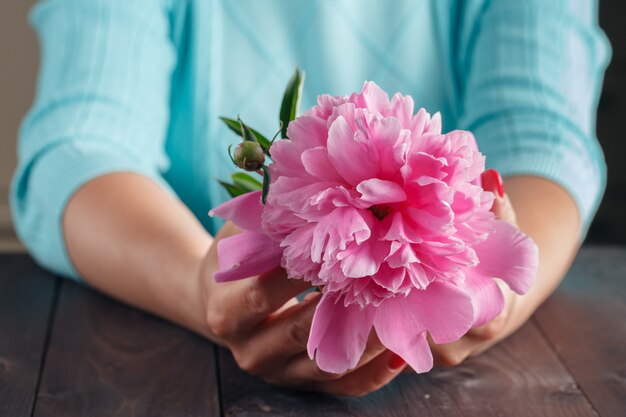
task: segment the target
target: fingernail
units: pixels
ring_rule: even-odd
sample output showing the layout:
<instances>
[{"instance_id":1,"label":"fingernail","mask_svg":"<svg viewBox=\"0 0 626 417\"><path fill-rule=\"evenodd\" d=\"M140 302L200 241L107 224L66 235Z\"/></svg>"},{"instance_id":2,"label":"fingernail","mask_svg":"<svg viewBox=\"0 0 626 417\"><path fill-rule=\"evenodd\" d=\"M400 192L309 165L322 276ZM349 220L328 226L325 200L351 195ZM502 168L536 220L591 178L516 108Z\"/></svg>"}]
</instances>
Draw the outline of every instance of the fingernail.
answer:
<instances>
[{"instance_id":1,"label":"fingernail","mask_svg":"<svg viewBox=\"0 0 626 417\"><path fill-rule=\"evenodd\" d=\"M309 302L319 297L321 293L317 291L311 291L304 296L303 301L304 302Z\"/></svg>"},{"instance_id":2,"label":"fingernail","mask_svg":"<svg viewBox=\"0 0 626 417\"><path fill-rule=\"evenodd\" d=\"M406 363L400 356L394 353L391 358L389 362L389 368L392 370L397 370L403 367Z\"/></svg>"},{"instance_id":3,"label":"fingernail","mask_svg":"<svg viewBox=\"0 0 626 417\"><path fill-rule=\"evenodd\" d=\"M490 169L485 171L481 175L481 181L483 189L496 193L497 192L498 196L502 198L504 195L504 186L502 178L498 171L494 169Z\"/></svg>"}]
</instances>

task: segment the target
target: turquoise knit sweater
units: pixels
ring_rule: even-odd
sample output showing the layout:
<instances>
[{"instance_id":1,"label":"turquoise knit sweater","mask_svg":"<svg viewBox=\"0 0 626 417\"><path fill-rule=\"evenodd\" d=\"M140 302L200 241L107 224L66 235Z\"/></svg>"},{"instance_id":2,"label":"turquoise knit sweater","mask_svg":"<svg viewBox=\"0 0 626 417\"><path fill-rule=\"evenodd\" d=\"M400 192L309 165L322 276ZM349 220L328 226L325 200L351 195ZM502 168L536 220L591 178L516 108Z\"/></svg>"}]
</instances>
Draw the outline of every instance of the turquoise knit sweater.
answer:
<instances>
[{"instance_id":1,"label":"turquoise knit sweater","mask_svg":"<svg viewBox=\"0 0 626 417\"><path fill-rule=\"evenodd\" d=\"M97 176L116 171L134 172L150 177L180 198L212 233L220 226L206 212L227 198L215 179L228 177L233 170L225 149L237 139L219 122L218 115L239 115L251 125L269 135L276 130L282 90L296 65L306 71L303 108L313 105L318 94L344 95L359 89L364 80L373 80L391 94L397 91L414 96L417 105L442 114L445 130L460 128L473 131L489 165L505 175L528 174L551 178L569 191L576 201L586 229L598 205L605 186L606 169L602 152L595 137L595 114L603 74L610 55L609 43L597 24L597 6L594 0L399 0L393 1L371 0L143 0L46 0L35 6L29 16L41 44L41 61L36 98L19 132L19 165L12 181L11 202L17 233L37 261L61 275L79 278L68 257L61 228L63 208L76 189Z\"/></svg>"}]
</instances>

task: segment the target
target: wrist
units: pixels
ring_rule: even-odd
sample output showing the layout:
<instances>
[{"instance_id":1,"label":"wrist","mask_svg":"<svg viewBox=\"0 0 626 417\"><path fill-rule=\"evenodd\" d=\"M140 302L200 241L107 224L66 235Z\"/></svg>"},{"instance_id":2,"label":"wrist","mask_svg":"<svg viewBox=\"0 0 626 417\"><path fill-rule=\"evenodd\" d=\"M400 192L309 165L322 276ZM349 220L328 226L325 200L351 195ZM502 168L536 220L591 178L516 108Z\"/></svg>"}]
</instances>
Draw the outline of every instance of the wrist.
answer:
<instances>
[{"instance_id":1,"label":"wrist","mask_svg":"<svg viewBox=\"0 0 626 417\"><path fill-rule=\"evenodd\" d=\"M206 262L210 254L213 240L211 237L205 248L201 251L196 252L190 259L188 263L186 277L189 277L188 282L185 299L187 311L186 314L189 328L196 333L206 338L211 338L207 322L207 310L209 289L207 288L210 283L206 275L213 275Z\"/></svg>"}]
</instances>

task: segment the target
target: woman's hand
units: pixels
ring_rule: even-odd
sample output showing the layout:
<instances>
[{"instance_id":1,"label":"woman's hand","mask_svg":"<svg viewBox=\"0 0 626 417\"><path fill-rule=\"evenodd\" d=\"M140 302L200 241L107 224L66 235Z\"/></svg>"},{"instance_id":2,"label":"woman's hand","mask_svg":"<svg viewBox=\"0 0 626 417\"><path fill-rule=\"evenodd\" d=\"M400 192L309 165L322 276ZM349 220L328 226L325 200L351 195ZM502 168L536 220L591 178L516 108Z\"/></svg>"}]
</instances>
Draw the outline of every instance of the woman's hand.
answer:
<instances>
[{"instance_id":1,"label":"woman's hand","mask_svg":"<svg viewBox=\"0 0 626 417\"><path fill-rule=\"evenodd\" d=\"M505 302L503 310L500 315L490 322L478 327L470 329L467 334L457 341L439 346L429 339L430 344L436 366L452 366L460 364L468 357L480 354L511 334L519 328L530 316L534 310L525 303L525 297L517 294L501 281L497 281L503 293ZM498 218L507 222L514 226L519 228L515 212L508 196L504 191L504 185L499 173L493 169L483 172L482 181L485 190L493 192L495 197L492 210Z\"/></svg>"},{"instance_id":2,"label":"woman's hand","mask_svg":"<svg viewBox=\"0 0 626 417\"><path fill-rule=\"evenodd\" d=\"M230 283L215 284L211 276L217 268L217 250L214 242L200 269L201 286L204 290L205 317L210 331L209 337L230 349L239 365L245 370L273 383L337 395L361 396L380 388L395 378L407 366L400 358L384 348L372 332L363 357L356 369L342 375L329 374L322 371L307 357L306 346L312 317L319 298L317 294L309 294L303 303L299 303L293 298L308 286L301 281L287 279L281 270L262 276ZM517 330L555 289L571 262L578 246L579 220L575 203L565 190L549 180L531 176L518 176L507 180L507 194L498 192L499 181L485 182L485 186L497 195L492 209L498 217L515 225L533 238L539 247L540 261L536 281L527 294L520 296L501 284L505 300L505 307L501 315L486 325L471 330L461 340L445 345L431 345L436 365L457 365L468 357L481 353ZM216 241L239 231L233 224L227 224L216 237Z\"/></svg>"},{"instance_id":3,"label":"woman's hand","mask_svg":"<svg viewBox=\"0 0 626 417\"><path fill-rule=\"evenodd\" d=\"M203 302L206 307L206 321L210 339L230 349L238 365L245 371L258 376L271 383L337 395L362 396L385 385L401 372L406 365L402 359L384 348L372 331L363 356L355 369L340 375L323 372L308 356L306 349L312 319L320 294L310 292L301 303L294 297L310 287L305 281L288 279L282 268L263 275L229 283L214 283L213 273L217 271L217 241L240 231L231 223L226 223L216 237L200 269L200 285L203 290Z\"/></svg>"}]
</instances>

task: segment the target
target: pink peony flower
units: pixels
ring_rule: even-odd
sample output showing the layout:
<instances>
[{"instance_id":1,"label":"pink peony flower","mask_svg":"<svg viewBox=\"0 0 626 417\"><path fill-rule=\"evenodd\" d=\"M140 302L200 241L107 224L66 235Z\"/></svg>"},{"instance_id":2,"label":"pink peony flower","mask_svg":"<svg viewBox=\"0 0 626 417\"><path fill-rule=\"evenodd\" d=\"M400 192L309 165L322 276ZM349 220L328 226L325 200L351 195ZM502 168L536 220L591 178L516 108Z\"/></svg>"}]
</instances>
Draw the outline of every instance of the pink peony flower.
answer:
<instances>
[{"instance_id":1,"label":"pink peony flower","mask_svg":"<svg viewBox=\"0 0 626 417\"><path fill-rule=\"evenodd\" d=\"M495 196L481 188L480 177L486 164L470 131L455 131L442 135L440 115L431 116L422 108L415 115L412 97L395 94L392 99L373 82L365 82L362 91L345 97L319 96L317 105L288 125L288 140L279 140L272 146L271 183L266 206L260 203L260 191L242 195L219 206L210 213L238 224L245 231L220 242L218 248L221 271L215 274L216 281L229 281L259 274L281 265L292 279L303 279L320 288L323 294L315 312L307 349L322 370L340 373L357 366L372 327L384 345L404 359L417 373L431 370L433 358L426 340L427 331L436 343L455 342L471 328L489 322L503 310L504 298L494 278L500 278L518 294L528 291L537 268L537 249L533 241L514 227L496 218L490 210Z\"/></svg>"}]
</instances>

